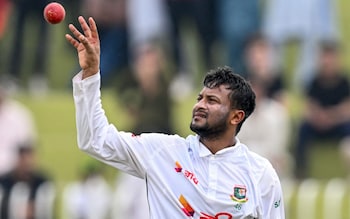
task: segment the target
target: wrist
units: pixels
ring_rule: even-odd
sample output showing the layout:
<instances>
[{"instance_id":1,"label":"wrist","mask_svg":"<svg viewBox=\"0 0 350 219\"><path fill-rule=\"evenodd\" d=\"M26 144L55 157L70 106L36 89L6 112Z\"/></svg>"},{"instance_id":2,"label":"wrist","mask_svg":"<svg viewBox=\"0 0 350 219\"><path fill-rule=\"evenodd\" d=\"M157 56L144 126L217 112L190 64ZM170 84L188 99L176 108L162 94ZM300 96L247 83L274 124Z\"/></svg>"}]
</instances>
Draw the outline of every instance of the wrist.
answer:
<instances>
[{"instance_id":1,"label":"wrist","mask_svg":"<svg viewBox=\"0 0 350 219\"><path fill-rule=\"evenodd\" d=\"M99 69L83 69L82 72L82 79L84 79L94 75L98 73L99 71Z\"/></svg>"}]
</instances>

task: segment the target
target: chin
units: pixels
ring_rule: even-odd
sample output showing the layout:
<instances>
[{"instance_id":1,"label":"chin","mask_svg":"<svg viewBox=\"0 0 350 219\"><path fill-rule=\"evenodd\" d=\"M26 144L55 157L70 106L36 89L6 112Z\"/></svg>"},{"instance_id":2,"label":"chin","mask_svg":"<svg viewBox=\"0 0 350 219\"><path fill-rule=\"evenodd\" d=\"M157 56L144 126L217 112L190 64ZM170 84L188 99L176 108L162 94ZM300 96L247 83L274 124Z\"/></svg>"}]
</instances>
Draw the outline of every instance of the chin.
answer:
<instances>
[{"instance_id":1,"label":"chin","mask_svg":"<svg viewBox=\"0 0 350 219\"><path fill-rule=\"evenodd\" d=\"M200 129L205 125L202 124L197 121L192 121L190 125L192 128L196 129Z\"/></svg>"},{"instance_id":2,"label":"chin","mask_svg":"<svg viewBox=\"0 0 350 219\"><path fill-rule=\"evenodd\" d=\"M205 125L201 125L195 122L192 122L190 125L190 129L194 132L200 135L203 131L203 130L207 130L206 129Z\"/></svg>"}]
</instances>

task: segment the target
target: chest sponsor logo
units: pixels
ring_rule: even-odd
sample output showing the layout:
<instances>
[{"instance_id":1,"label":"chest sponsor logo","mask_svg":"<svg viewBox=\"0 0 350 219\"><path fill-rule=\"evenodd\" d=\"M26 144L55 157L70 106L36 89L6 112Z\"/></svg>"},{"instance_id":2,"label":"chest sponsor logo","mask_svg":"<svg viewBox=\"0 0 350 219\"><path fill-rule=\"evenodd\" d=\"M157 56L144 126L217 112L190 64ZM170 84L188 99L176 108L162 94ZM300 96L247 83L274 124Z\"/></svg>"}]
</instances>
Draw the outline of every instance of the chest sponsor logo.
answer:
<instances>
[{"instance_id":1,"label":"chest sponsor logo","mask_svg":"<svg viewBox=\"0 0 350 219\"><path fill-rule=\"evenodd\" d=\"M184 176L196 185L200 182L198 180L194 173L188 170L183 170L182 166L181 165L177 160L175 163L175 171L179 173L183 173Z\"/></svg>"},{"instance_id":2,"label":"chest sponsor logo","mask_svg":"<svg viewBox=\"0 0 350 219\"><path fill-rule=\"evenodd\" d=\"M183 195L180 195L179 200L183 207L182 209L183 211L186 215L187 216L193 217L195 212L191 205L188 202Z\"/></svg>"},{"instance_id":3,"label":"chest sponsor logo","mask_svg":"<svg viewBox=\"0 0 350 219\"><path fill-rule=\"evenodd\" d=\"M210 214L206 214L202 212L201 211L200 219L233 219L233 216L230 214L226 212L222 212L218 213L214 216L208 215Z\"/></svg>"},{"instance_id":4,"label":"chest sponsor logo","mask_svg":"<svg viewBox=\"0 0 350 219\"><path fill-rule=\"evenodd\" d=\"M180 195L179 200L182 206L182 209L186 216L193 218L196 212L195 211L183 195ZM200 219L233 219L233 217L230 213L224 212L220 212L214 215L211 215L206 213L200 212Z\"/></svg>"},{"instance_id":5,"label":"chest sponsor logo","mask_svg":"<svg viewBox=\"0 0 350 219\"><path fill-rule=\"evenodd\" d=\"M236 202L243 203L247 202L248 200L248 198L246 196L247 190L245 186L243 185L235 185L233 189L233 194L230 195L231 199Z\"/></svg>"},{"instance_id":6,"label":"chest sponsor logo","mask_svg":"<svg viewBox=\"0 0 350 219\"><path fill-rule=\"evenodd\" d=\"M178 161L176 161L175 164L175 171L178 172L182 172L182 167Z\"/></svg>"}]
</instances>

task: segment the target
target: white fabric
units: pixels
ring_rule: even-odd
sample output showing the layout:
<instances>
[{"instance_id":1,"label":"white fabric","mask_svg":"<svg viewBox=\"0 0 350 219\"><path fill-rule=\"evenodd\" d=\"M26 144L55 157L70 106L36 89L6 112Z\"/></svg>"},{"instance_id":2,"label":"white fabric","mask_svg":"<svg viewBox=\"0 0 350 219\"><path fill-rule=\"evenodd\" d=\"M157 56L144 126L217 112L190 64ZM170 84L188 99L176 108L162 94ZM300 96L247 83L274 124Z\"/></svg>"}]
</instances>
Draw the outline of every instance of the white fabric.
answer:
<instances>
[{"instance_id":1,"label":"white fabric","mask_svg":"<svg viewBox=\"0 0 350 219\"><path fill-rule=\"evenodd\" d=\"M199 140L198 136L189 135L186 139L176 135L170 135L150 133L138 136L117 130L114 125L109 124L101 105L100 82L100 74L81 80L81 72L73 80L73 91L76 110L76 117L79 148L94 157L112 166L135 176L146 179L148 194L148 200L150 208L150 219L169 218L232 218L236 219L247 218L272 218L276 219L285 218L282 193L279 178L270 163L264 158L248 150L248 148L237 139L236 145L222 150L215 154L211 153Z\"/></svg>"},{"instance_id":2,"label":"white fabric","mask_svg":"<svg viewBox=\"0 0 350 219\"><path fill-rule=\"evenodd\" d=\"M89 178L84 181L74 182L69 184L64 188L63 197L63 212L64 218L75 219L82 219L80 218L89 219L105 219L109 218L111 206L110 207L111 197L112 191L107 183L102 176L94 176Z\"/></svg>"},{"instance_id":3,"label":"white fabric","mask_svg":"<svg viewBox=\"0 0 350 219\"><path fill-rule=\"evenodd\" d=\"M147 195L146 184L144 180L126 173L118 173L117 181L116 186L116 190L114 194L114 199L112 209L112 219L145 219L149 218L149 209L147 201Z\"/></svg>"},{"instance_id":4,"label":"white fabric","mask_svg":"<svg viewBox=\"0 0 350 219\"><path fill-rule=\"evenodd\" d=\"M18 102L14 100L10 99L6 99L0 106L0 174L10 171L14 167L16 163L18 158L17 153L18 146L25 144L29 144L32 145L36 139L37 135L34 120L31 113L25 106Z\"/></svg>"}]
</instances>

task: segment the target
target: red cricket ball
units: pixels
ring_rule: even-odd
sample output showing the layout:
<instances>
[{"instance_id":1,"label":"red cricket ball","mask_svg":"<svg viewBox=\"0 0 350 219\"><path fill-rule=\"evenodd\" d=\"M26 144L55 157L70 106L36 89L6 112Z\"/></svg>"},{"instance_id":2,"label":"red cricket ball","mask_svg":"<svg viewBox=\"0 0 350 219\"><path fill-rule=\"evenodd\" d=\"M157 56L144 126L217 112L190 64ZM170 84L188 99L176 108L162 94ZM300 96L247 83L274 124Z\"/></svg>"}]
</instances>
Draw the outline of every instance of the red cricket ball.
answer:
<instances>
[{"instance_id":1,"label":"red cricket ball","mask_svg":"<svg viewBox=\"0 0 350 219\"><path fill-rule=\"evenodd\" d=\"M63 21L65 17L65 10L63 6L59 3L55 2L50 2L44 9L44 10L43 14L46 21L51 24L57 24Z\"/></svg>"}]
</instances>

